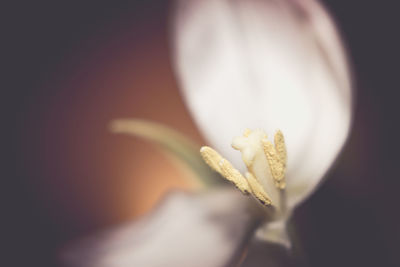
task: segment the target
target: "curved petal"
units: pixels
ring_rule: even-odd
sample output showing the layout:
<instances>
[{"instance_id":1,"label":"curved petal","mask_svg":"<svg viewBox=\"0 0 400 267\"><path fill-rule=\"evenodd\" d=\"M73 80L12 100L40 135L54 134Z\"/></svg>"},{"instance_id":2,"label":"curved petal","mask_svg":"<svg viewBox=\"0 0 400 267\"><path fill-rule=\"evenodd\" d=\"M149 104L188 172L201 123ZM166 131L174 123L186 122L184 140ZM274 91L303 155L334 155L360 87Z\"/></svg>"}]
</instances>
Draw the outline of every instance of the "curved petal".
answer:
<instances>
[{"instance_id":1,"label":"curved petal","mask_svg":"<svg viewBox=\"0 0 400 267\"><path fill-rule=\"evenodd\" d=\"M352 102L351 81L344 51L334 25L326 11L315 0L178 0L176 4L173 25L174 63L181 88L192 114L206 137L214 147L238 167L242 165L240 154L230 147L232 137L240 135L245 128L263 128L271 137L277 129L282 130L286 141L288 158L286 179L289 210L303 200L314 190L330 167L340 151L347 137L351 120Z\"/></svg>"},{"instance_id":2,"label":"curved petal","mask_svg":"<svg viewBox=\"0 0 400 267\"><path fill-rule=\"evenodd\" d=\"M94 236L72 246L64 252L64 260L69 266L80 267L121 267L136 266L157 267L180 266L197 267L204 266L217 267L230 266L239 260L245 246L252 236L255 229L262 221L262 214L259 207L252 205L255 203L233 189L221 189L199 194L191 194L175 192L166 197L160 206L147 216L139 220Z\"/></svg>"}]
</instances>

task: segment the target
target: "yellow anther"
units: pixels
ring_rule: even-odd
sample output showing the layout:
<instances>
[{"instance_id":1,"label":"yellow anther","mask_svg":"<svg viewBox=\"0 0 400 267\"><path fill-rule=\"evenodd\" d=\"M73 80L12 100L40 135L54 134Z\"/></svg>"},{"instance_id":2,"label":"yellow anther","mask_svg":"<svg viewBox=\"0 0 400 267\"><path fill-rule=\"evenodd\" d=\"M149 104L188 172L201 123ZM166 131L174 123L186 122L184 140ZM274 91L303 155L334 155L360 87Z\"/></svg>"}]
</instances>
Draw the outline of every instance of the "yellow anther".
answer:
<instances>
[{"instance_id":1,"label":"yellow anther","mask_svg":"<svg viewBox=\"0 0 400 267\"><path fill-rule=\"evenodd\" d=\"M246 128L243 134L244 137L248 137L251 133L252 131L250 129Z\"/></svg>"},{"instance_id":2,"label":"yellow anther","mask_svg":"<svg viewBox=\"0 0 400 267\"><path fill-rule=\"evenodd\" d=\"M279 129L275 134L274 139L275 147L278 155L282 164L286 167L287 155L285 143L283 134L282 133Z\"/></svg>"},{"instance_id":3,"label":"yellow anther","mask_svg":"<svg viewBox=\"0 0 400 267\"><path fill-rule=\"evenodd\" d=\"M221 174L222 175L219 163L223 158L220 154L213 149L207 146L203 146L202 148L201 146L200 152L203 159L206 163L208 165L215 171Z\"/></svg>"},{"instance_id":4,"label":"yellow anther","mask_svg":"<svg viewBox=\"0 0 400 267\"><path fill-rule=\"evenodd\" d=\"M242 191L242 193L247 194L250 192L250 188L248 183L245 177L236 169L232 166L230 162L225 159L223 159L220 163L221 170L222 174L226 179L235 184L238 189Z\"/></svg>"},{"instance_id":5,"label":"yellow anther","mask_svg":"<svg viewBox=\"0 0 400 267\"><path fill-rule=\"evenodd\" d=\"M200 152L202 156L205 161L212 169L216 171L220 174L226 179L234 184L242 193L247 194L251 191L246 179L238 170L234 168L230 162L225 159L217 152L213 149L205 146L201 148Z\"/></svg>"},{"instance_id":6,"label":"yellow anther","mask_svg":"<svg viewBox=\"0 0 400 267\"><path fill-rule=\"evenodd\" d=\"M271 205L271 201L267 194L264 190L260 183L257 180L250 172L246 173L246 177L249 185L251 189L252 193L262 204L267 206Z\"/></svg>"},{"instance_id":7,"label":"yellow anther","mask_svg":"<svg viewBox=\"0 0 400 267\"><path fill-rule=\"evenodd\" d=\"M275 143L275 148L272 144L268 139L262 139L262 143L265 154L270 168L271 174L274 180L275 186L280 189L284 189L286 185L285 180L286 163L287 157L285 144L284 140L283 135L279 130L275 135L274 139Z\"/></svg>"}]
</instances>

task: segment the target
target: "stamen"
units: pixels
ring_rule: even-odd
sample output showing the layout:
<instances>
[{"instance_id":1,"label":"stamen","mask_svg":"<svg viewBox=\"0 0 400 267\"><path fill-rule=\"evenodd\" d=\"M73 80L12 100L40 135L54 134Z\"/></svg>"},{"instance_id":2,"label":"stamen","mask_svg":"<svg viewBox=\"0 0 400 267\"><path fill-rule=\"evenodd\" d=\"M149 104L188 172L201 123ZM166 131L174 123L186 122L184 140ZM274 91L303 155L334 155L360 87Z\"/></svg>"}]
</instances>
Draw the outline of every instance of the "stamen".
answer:
<instances>
[{"instance_id":1,"label":"stamen","mask_svg":"<svg viewBox=\"0 0 400 267\"><path fill-rule=\"evenodd\" d=\"M223 158L220 154L210 147L205 146L201 148L200 152L203 158L208 165L214 170L220 174L226 179L234 184L241 192L245 194L250 194L251 190L248 183L246 179L238 170L234 168L230 162Z\"/></svg>"},{"instance_id":2,"label":"stamen","mask_svg":"<svg viewBox=\"0 0 400 267\"><path fill-rule=\"evenodd\" d=\"M236 187L240 190L245 194L249 194L251 191L248 183L244 176L236 169L231 165L231 163L224 159L220 162L220 165L222 172L221 174L228 180L236 185Z\"/></svg>"},{"instance_id":3,"label":"stamen","mask_svg":"<svg viewBox=\"0 0 400 267\"><path fill-rule=\"evenodd\" d=\"M286 163L287 157L285 144L284 140L283 135L279 130L275 135L274 139L275 143L275 148L269 140L265 138L261 140L263 147L270 169L276 187L280 189L284 189L286 185L285 180Z\"/></svg>"},{"instance_id":4,"label":"stamen","mask_svg":"<svg viewBox=\"0 0 400 267\"><path fill-rule=\"evenodd\" d=\"M245 194L250 193L264 205L269 206L273 205L271 199L265 190L271 190L267 188L262 187L267 186L271 181L261 184L254 172L254 158L258 156L261 148L266 157L274 184L276 188L281 189L280 194L284 198L284 190L286 185L285 178L287 155L284 138L282 132L278 130L275 134L274 139L275 146L269 141L266 134L260 130L253 131L246 129L243 137L236 137L232 143L232 147L242 152L242 158L246 165L248 170L246 174L246 178L228 161L212 148L206 146L202 147L200 151L203 158L208 165L226 179L232 183ZM276 205L280 207L282 203L278 198L273 198ZM267 191L274 197L276 190ZM260 171L261 165L257 165L256 170ZM263 174L259 174L264 178Z\"/></svg>"},{"instance_id":5,"label":"stamen","mask_svg":"<svg viewBox=\"0 0 400 267\"><path fill-rule=\"evenodd\" d=\"M282 164L284 164L284 167L286 167L287 155L285 143L283 134L282 133L279 129L275 134L274 139L275 147Z\"/></svg>"},{"instance_id":6,"label":"stamen","mask_svg":"<svg viewBox=\"0 0 400 267\"><path fill-rule=\"evenodd\" d=\"M221 169L219 163L223 158L220 154L213 149L207 146L203 146L202 148L201 146L200 152L202 157L206 163L208 165L215 171L221 174L222 176Z\"/></svg>"},{"instance_id":7,"label":"stamen","mask_svg":"<svg viewBox=\"0 0 400 267\"><path fill-rule=\"evenodd\" d=\"M252 131L250 129L246 128L243 134L245 136L243 137L248 137L251 133Z\"/></svg>"},{"instance_id":8,"label":"stamen","mask_svg":"<svg viewBox=\"0 0 400 267\"><path fill-rule=\"evenodd\" d=\"M262 204L267 206L271 205L271 201L267 194L261 185L251 173L247 172L246 175L247 180L253 194Z\"/></svg>"}]
</instances>

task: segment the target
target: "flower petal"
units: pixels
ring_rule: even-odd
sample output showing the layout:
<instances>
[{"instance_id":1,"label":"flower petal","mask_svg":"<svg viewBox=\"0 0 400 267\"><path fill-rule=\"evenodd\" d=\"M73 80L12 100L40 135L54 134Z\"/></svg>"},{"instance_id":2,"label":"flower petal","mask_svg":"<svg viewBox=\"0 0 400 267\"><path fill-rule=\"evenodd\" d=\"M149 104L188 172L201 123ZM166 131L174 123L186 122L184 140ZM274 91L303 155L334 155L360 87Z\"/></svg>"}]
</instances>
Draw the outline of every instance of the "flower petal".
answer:
<instances>
[{"instance_id":1,"label":"flower petal","mask_svg":"<svg viewBox=\"0 0 400 267\"><path fill-rule=\"evenodd\" d=\"M202 131L213 147L237 167L244 166L238 153L230 148L232 137L237 136L246 128L263 128L270 136L278 129L282 130L287 146L287 168L286 179L289 210L303 200L315 189L338 155L347 137L351 120L352 102L351 81L344 51L334 25L326 11L314 0L218 0L178 0L176 4L173 24L174 62L181 88L191 112Z\"/></svg>"},{"instance_id":2,"label":"flower petal","mask_svg":"<svg viewBox=\"0 0 400 267\"><path fill-rule=\"evenodd\" d=\"M254 231L262 221L261 208L252 201L235 190L229 189L217 189L199 194L191 194L175 192L166 197L160 206L147 216L137 221L95 236L70 247L64 254L64 259L68 266L103 267L119 267L142 266L151 267L184 266L193 267L208 266L212 267L229 266L238 261L245 245L252 236Z\"/></svg>"}]
</instances>

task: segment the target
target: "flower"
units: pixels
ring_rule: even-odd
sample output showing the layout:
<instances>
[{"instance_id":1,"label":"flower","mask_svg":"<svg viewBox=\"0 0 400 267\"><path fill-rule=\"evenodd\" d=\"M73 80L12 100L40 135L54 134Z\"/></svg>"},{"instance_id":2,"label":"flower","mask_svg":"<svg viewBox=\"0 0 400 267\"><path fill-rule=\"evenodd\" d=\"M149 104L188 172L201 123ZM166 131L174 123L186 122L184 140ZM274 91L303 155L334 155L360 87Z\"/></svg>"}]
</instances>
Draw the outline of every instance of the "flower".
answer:
<instances>
[{"instance_id":1,"label":"flower","mask_svg":"<svg viewBox=\"0 0 400 267\"><path fill-rule=\"evenodd\" d=\"M175 8L173 27L174 66L187 104L200 129L213 147L204 147L201 152L205 160L211 167L236 185L244 193L253 195L262 205L228 188L216 188L193 194L173 193L163 199L158 207L145 217L91 238L66 250L65 259L73 266L105 266L109 267L136 266L208 266L212 267L231 266L238 262L244 247L250 244L249 255L271 260L278 255L277 250L265 250L265 243L255 243L256 249L252 249L252 236L258 227L260 239L290 245L285 230L285 224L292 211L314 191L335 160L344 144L350 128L352 109L351 83L346 58L335 27L326 11L314 0L177 0ZM186 139L165 128L142 121L118 120L113 125L113 131L144 137L163 146L201 175L213 177L200 164L200 157ZM233 147L241 151L242 157L230 147L231 139L248 127L254 130L246 130L244 136L233 139ZM242 266L254 266L255 262L248 259ZM275 133L273 144L266 136ZM243 172L247 167L247 175L243 178Z\"/></svg>"},{"instance_id":2,"label":"flower","mask_svg":"<svg viewBox=\"0 0 400 267\"><path fill-rule=\"evenodd\" d=\"M264 227L264 232L260 236L264 239L289 245L285 231L285 223L295 207L307 198L316 188L332 165L344 145L350 128L352 109L352 88L346 56L334 25L324 8L316 0L233 0L182 0L177 1L174 24L174 63L183 94L193 117L210 144L228 160L223 163L231 165L235 172L243 171L245 166L241 162L239 153L235 153L230 147L231 139L247 128L262 129L271 134L280 129L284 135L287 152L285 197L279 201L279 190L275 190L272 179L260 178L261 173L252 173L261 184L260 192L268 192L272 205L281 206L280 202L285 201L286 211ZM249 146L243 143L245 139L234 141L233 146L241 151L245 162L257 158L254 154L261 150L264 133L258 132L251 139L258 144ZM251 176L247 175L242 182L251 184Z\"/></svg>"}]
</instances>

